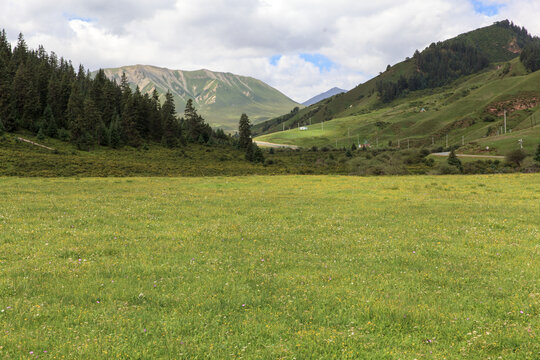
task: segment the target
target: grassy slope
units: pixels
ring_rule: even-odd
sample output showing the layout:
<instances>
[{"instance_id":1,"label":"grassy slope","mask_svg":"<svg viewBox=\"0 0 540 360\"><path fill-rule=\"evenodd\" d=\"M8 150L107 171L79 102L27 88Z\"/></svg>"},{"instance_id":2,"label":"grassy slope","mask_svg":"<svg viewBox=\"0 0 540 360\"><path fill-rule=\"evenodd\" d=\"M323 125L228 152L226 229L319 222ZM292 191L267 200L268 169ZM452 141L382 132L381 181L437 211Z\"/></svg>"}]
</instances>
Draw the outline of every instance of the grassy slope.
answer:
<instances>
[{"instance_id":1,"label":"grassy slope","mask_svg":"<svg viewBox=\"0 0 540 360\"><path fill-rule=\"evenodd\" d=\"M286 128L299 122L306 124L310 122L317 123L334 118L342 117L357 113L365 113L377 102L370 95L374 92L378 81L397 81L401 75L408 77L413 74L416 68L413 60L407 60L397 64L378 76L346 93L318 103L303 110L284 124ZM518 56L507 49L510 42L515 39L516 35L513 31L496 25L492 25L463 34L457 37L475 45L493 62L510 61ZM265 124L260 124L254 127L255 134L269 133L282 130L282 124L275 124L275 120Z\"/></svg>"},{"instance_id":2,"label":"grassy slope","mask_svg":"<svg viewBox=\"0 0 540 360\"><path fill-rule=\"evenodd\" d=\"M220 127L226 130L233 130L237 129L239 119L242 113L248 114L253 122L261 122L289 111L299 105L278 91L259 80L227 73L211 72L207 70L189 71L172 70L150 66L137 65L105 70L106 75L119 81L123 71L132 86L139 85L142 92L150 92L155 88L160 93L162 100L169 89L173 95L178 112L182 112L188 99L192 98L201 115L214 127Z\"/></svg>"},{"instance_id":3,"label":"grassy slope","mask_svg":"<svg viewBox=\"0 0 540 360\"><path fill-rule=\"evenodd\" d=\"M0 179L0 357L4 359L39 358L241 358L254 359L296 358L383 359L402 358L533 359L540 351L538 340L540 268L538 247L540 200L538 175L505 175L457 177L383 177L377 178L309 177L69 179Z\"/></svg>"},{"instance_id":4,"label":"grassy slope","mask_svg":"<svg viewBox=\"0 0 540 360\"><path fill-rule=\"evenodd\" d=\"M399 139L402 145L408 141L412 146L431 145L432 135L436 146L445 145L445 135L449 134L449 145L460 144L464 135L466 143L477 142L481 144L490 144L494 149L493 153L504 153L511 147L510 142L516 140L516 134L508 134L504 136L484 138L489 127L498 127L502 125L501 117L494 123L483 122L488 105L504 100L522 96L529 97L533 96L540 97L540 72L527 75L517 59L512 62L512 72L508 75L502 77L502 70L494 68L459 80L451 86L413 93L407 97L396 101L386 107L378 108L373 106L376 102L376 94L362 99L360 103L343 112L337 119L324 123L324 133L321 124L311 125L308 131L293 130L261 136L255 140L304 146L334 146L337 139L339 146L349 146L359 138L375 145L377 137L380 144L386 145L390 140L396 145ZM514 112L508 117L508 129L521 130L526 150L531 153L540 140L540 116L535 109ZM468 127L451 127L451 124L461 120L475 121ZM536 120L536 126L531 130L531 117ZM383 127L376 126L377 122L383 122ZM423 107L427 112L419 112ZM515 141L514 148L519 145Z\"/></svg>"}]
</instances>

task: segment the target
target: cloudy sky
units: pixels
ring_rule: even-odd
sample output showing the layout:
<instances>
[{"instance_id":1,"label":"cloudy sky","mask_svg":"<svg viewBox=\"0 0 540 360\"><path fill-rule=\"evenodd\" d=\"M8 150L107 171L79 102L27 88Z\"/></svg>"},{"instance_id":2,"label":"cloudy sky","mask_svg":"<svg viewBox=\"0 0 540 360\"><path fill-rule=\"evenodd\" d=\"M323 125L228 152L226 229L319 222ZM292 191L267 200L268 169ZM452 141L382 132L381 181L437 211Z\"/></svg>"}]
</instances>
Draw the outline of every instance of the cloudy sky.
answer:
<instances>
[{"instance_id":1,"label":"cloudy sky","mask_svg":"<svg viewBox=\"0 0 540 360\"><path fill-rule=\"evenodd\" d=\"M93 70L100 68L137 64L148 64L182 70L208 69L256 77L275 87L296 101L302 102L335 86L349 89L369 79L385 69L387 64L393 64L434 42L507 18L526 28L534 35L540 35L540 0L534 0L296 0L154 0L150 1L106 0L2 0L0 7L0 27L7 31L9 38L14 44L19 32L23 33L29 46L33 48L42 43L46 49Z\"/></svg>"}]
</instances>

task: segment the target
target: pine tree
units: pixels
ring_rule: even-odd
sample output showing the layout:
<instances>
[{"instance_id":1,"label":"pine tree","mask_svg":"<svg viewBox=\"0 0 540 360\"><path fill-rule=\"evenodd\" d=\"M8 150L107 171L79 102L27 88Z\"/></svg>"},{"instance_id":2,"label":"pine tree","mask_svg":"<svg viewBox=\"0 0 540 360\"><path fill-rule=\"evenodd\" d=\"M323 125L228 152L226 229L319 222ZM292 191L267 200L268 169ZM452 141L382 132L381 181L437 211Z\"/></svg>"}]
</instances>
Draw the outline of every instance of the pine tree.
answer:
<instances>
[{"instance_id":1,"label":"pine tree","mask_svg":"<svg viewBox=\"0 0 540 360\"><path fill-rule=\"evenodd\" d=\"M79 120L82 116L84 111L84 98L81 92L81 89L78 83L74 83L74 84L70 93L69 99L67 104L66 115L67 124L66 125L68 128L73 129L75 125ZM77 137L77 135L74 136Z\"/></svg>"},{"instance_id":2,"label":"pine tree","mask_svg":"<svg viewBox=\"0 0 540 360\"><path fill-rule=\"evenodd\" d=\"M255 163L263 163L264 161L264 156L261 149L254 143L250 143L246 150L245 159L248 161Z\"/></svg>"},{"instance_id":3,"label":"pine tree","mask_svg":"<svg viewBox=\"0 0 540 360\"><path fill-rule=\"evenodd\" d=\"M184 115L184 121L186 132L186 137L189 142L198 142L202 135L202 142L207 142L211 135L211 130L207 124L205 124L204 120L197 112L193 105L192 99L189 99L186 104Z\"/></svg>"},{"instance_id":4,"label":"pine tree","mask_svg":"<svg viewBox=\"0 0 540 360\"><path fill-rule=\"evenodd\" d=\"M120 118L117 114L112 121L109 128L108 135L109 133L109 138L108 145L111 147L116 149L120 146L122 137L120 125Z\"/></svg>"},{"instance_id":5,"label":"pine tree","mask_svg":"<svg viewBox=\"0 0 540 360\"><path fill-rule=\"evenodd\" d=\"M449 155L447 161L447 162L449 165L457 167L459 169L463 168L462 167L462 163L461 162L456 155L454 150L452 150Z\"/></svg>"},{"instance_id":6,"label":"pine tree","mask_svg":"<svg viewBox=\"0 0 540 360\"><path fill-rule=\"evenodd\" d=\"M55 138L58 134L58 130L54 116L51 107L47 105L44 111L42 119L42 127L45 135L51 137Z\"/></svg>"},{"instance_id":7,"label":"pine tree","mask_svg":"<svg viewBox=\"0 0 540 360\"><path fill-rule=\"evenodd\" d=\"M11 111L11 92L12 75L10 71L11 55L11 46L3 29L0 33L0 118L5 122L4 126L8 127L7 123L7 119Z\"/></svg>"},{"instance_id":8,"label":"pine tree","mask_svg":"<svg viewBox=\"0 0 540 360\"><path fill-rule=\"evenodd\" d=\"M17 69L20 65L26 63L26 62L28 55L28 49L22 33L20 33L18 37L18 39L17 44L13 50L12 57L12 65L13 69Z\"/></svg>"},{"instance_id":9,"label":"pine tree","mask_svg":"<svg viewBox=\"0 0 540 360\"><path fill-rule=\"evenodd\" d=\"M133 95L129 95L123 109L121 119L121 126L123 137L124 143L130 146L137 147L141 145L141 139L136 127L136 112L135 101Z\"/></svg>"},{"instance_id":10,"label":"pine tree","mask_svg":"<svg viewBox=\"0 0 540 360\"><path fill-rule=\"evenodd\" d=\"M153 140L158 141L162 138L163 133L162 132L161 107L159 100L159 96L156 90L154 88L150 102L150 109L151 107L150 115L148 120L149 122L149 126L150 136Z\"/></svg>"},{"instance_id":11,"label":"pine tree","mask_svg":"<svg viewBox=\"0 0 540 360\"><path fill-rule=\"evenodd\" d=\"M251 124L249 119L246 113L242 114L239 123L239 135L238 146L239 148L249 150L250 146L252 142L251 135Z\"/></svg>"},{"instance_id":12,"label":"pine tree","mask_svg":"<svg viewBox=\"0 0 540 360\"><path fill-rule=\"evenodd\" d=\"M166 100L161 108L163 129L162 144L167 147L172 148L177 146L178 142L179 128L176 117L176 113L175 106L172 94L168 91L166 95Z\"/></svg>"}]
</instances>

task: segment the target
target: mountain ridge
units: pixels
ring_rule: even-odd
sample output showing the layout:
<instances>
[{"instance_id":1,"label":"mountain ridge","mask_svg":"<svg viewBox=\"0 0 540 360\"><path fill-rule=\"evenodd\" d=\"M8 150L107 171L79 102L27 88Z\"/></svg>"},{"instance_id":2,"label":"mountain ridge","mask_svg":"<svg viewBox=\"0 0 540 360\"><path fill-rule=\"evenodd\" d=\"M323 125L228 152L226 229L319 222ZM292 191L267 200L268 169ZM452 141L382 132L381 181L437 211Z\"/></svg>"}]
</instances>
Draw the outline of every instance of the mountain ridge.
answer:
<instances>
[{"instance_id":1,"label":"mountain ridge","mask_svg":"<svg viewBox=\"0 0 540 360\"><path fill-rule=\"evenodd\" d=\"M217 72L206 69L192 70L194 71L177 70L151 65L136 64L114 68L103 69L106 76L119 82L124 72L129 85L134 89L137 85L142 93L152 93L154 89L158 91L161 101L165 99L165 94L170 91L175 102L177 112L181 114L188 99L192 99L199 112L212 126L231 131L236 129L241 114L246 113L253 123L258 123L280 114L300 105L274 88L260 80L252 77L239 75L228 72Z\"/></svg>"},{"instance_id":2,"label":"mountain ridge","mask_svg":"<svg viewBox=\"0 0 540 360\"><path fill-rule=\"evenodd\" d=\"M302 103L302 105L307 106L309 106L319 102L328 98L342 93L346 93L348 91L337 87L334 87L323 93L317 95Z\"/></svg>"}]
</instances>

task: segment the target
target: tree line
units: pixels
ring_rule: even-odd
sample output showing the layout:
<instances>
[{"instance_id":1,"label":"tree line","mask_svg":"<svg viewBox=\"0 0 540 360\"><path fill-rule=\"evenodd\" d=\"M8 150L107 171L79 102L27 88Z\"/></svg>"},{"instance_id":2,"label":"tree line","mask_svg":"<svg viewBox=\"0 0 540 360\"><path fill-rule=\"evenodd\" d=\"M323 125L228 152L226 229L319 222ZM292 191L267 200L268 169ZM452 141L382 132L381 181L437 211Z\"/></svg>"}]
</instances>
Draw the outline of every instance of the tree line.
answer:
<instances>
[{"instance_id":1,"label":"tree line","mask_svg":"<svg viewBox=\"0 0 540 360\"><path fill-rule=\"evenodd\" d=\"M124 145L139 146L148 142L159 142L168 147L173 147L186 143L231 143L235 141L220 129L214 131L197 112L191 99L187 102L183 117L179 119L176 112L173 96L170 92L166 93L164 104L159 103L159 95L155 89L152 94L142 94L139 88L131 89L124 73L119 84L107 78L103 70L99 70L93 77L81 64L76 71L71 62L57 56L54 52L48 54L41 45L37 50L29 50L21 33L13 50L8 40L4 29L0 33L0 131L28 130L41 137L47 136L71 141L81 149L87 150L99 145L116 148Z\"/></svg>"},{"instance_id":2,"label":"tree line","mask_svg":"<svg viewBox=\"0 0 540 360\"><path fill-rule=\"evenodd\" d=\"M455 39L449 41L433 43L421 53L417 50L414 55L412 60L416 66L416 71L408 77L401 75L397 82L389 81L379 81L376 86L377 91L382 102L387 103L392 101L408 92L430 88L436 88L447 84L462 76L473 74L483 69L489 65L489 61L487 57L480 52L477 48L468 44L462 40Z\"/></svg>"}]
</instances>

